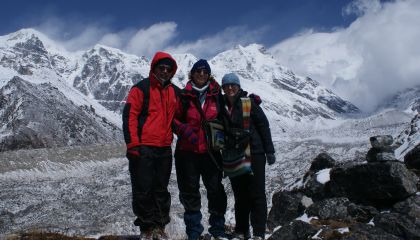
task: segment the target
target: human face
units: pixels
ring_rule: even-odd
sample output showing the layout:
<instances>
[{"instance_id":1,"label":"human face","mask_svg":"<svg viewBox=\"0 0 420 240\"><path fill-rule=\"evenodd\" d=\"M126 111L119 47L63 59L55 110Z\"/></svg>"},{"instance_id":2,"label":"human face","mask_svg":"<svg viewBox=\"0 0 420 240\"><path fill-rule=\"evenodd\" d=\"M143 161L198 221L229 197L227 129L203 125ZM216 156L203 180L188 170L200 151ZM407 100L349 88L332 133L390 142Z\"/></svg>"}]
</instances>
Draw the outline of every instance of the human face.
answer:
<instances>
[{"instance_id":1,"label":"human face","mask_svg":"<svg viewBox=\"0 0 420 240\"><path fill-rule=\"evenodd\" d=\"M202 87L206 84L207 84L209 78L209 74L207 70L205 69L198 69L194 71L192 75L192 79L195 85L200 88L201 87Z\"/></svg>"},{"instance_id":2,"label":"human face","mask_svg":"<svg viewBox=\"0 0 420 240\"><path fill-rule=\"evenodd\" d=\"M171 77L172 69L169 65L161 64L160 64L154 68L154 73L158 79L159 80L162 82L168 81Z\"/></svg>"},{"instance_id":3,"label":"human face","mask_svg":"<svg viewBox=\"0 0 420 240\"><path fill-rule=\"evenodd\" d=\"M237 96L235 95L239 92L240 86L236 84L226 84L222 86L222 88L224 92L228 97L232 97Z\"/></svg>"}]
</instances>

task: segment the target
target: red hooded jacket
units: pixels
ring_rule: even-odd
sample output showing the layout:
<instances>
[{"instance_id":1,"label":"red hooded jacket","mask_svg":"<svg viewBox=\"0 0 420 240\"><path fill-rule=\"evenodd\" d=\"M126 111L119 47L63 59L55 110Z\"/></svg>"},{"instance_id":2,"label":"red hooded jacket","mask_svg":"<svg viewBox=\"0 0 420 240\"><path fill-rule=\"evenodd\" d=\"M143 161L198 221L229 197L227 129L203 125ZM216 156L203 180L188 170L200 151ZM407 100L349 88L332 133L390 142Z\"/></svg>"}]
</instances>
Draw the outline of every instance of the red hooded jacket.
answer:
<instances>
[{"instance_id":1,"label":"red hooded jacket","mask_svg":"<svg viewBox=\"0 0 420 240\"><path fill-rule=\"evenodd\" d=\"M185 123L189 124L195 131L198 137L198 140L196 144L192 144L185 138L179 137L177 144L177 149L187 151L191 151L197 153L207 153L207 144L205 132L203 128L203 119L196 105L200 106L199 100L197 95L192 87L191 80L186 85L181 94L181 98L183 98L186 103L186 107L180 100L178 110L176 116L175 124ZM219 84L211 77L209 86L206 94L206 98L202 109L206 120L212 120L216 119L218 115L217 98L221 90Z\"/></svg>"},{"instance_id":2,"label":"red hooded jacket","mask_svg":"<svg viewBox=\"0 0 420 240\"><path fill-rule=\"evenodd\" d=\"M173 134L171 126L172 122L177 106L177 98L175 90L176 86L172 85L169 79L163 86L159 80L158 81L152 71L159 60L166 58L170 59L173 63L171 78L173 77L177 69L176 61L169 54L162 52L157 52L152 60L151 67L149 74L150 86L150 94L148 112L144 122L139 118L142 110L144 97L143 91L138 87L134 86L129 92L124 109L123 118L123 128L127 149L142 145L161 147L170 146L173 139Z\"/></svg>"}]
</instances>

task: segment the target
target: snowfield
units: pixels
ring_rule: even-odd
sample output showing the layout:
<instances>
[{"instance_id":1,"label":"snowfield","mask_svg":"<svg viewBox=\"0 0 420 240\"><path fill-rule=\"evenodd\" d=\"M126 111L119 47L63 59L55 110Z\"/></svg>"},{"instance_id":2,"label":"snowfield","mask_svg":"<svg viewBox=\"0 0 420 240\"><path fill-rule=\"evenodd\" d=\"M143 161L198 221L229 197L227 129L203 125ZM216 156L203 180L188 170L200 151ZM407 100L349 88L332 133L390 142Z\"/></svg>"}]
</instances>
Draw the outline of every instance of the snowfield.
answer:
<instances>
[{"instance_id":1,"label":"snowfield","mask_svg":"<svg viewBox=\"0 0 420 240\"><path fill-rule=\"evenodd\" d=\"M35 229L82 236L121 235L137 235L140 231L132 223L135 218L131 209L131 188L128 170L128 163L124 156L124 145L110 145L34 150L23 150L11 153L0 153L0 180L2 187L0 194L0 231L2 235ZM369 137L373 135L386 134L396 135L408 125L402 117L399 123L393 122L390 127L386 125L367 130L359 129L350 136L351 131L342 131L344 127L313 131L302 131L291 134L274 134L277 162L271 166L267 166L266 188L269 207L271 207L271 199L274 192L294 186L310 166L310 162L318 154L325 151L338 161L364 161L363 157L370 147ZM172 239L184 239L183 206L179 203L175 171L173 167L169 189L172 197L171 220L166 229ZM226 215L227 224L234 227L233 196L228 178L223 180L228 196L228 211ZM203 223L207 227L207 205L205 188L202 186ZM336 143L324 140L332 137L340 139L340 135L349 140Z\"/></svg>"}]
</instances>

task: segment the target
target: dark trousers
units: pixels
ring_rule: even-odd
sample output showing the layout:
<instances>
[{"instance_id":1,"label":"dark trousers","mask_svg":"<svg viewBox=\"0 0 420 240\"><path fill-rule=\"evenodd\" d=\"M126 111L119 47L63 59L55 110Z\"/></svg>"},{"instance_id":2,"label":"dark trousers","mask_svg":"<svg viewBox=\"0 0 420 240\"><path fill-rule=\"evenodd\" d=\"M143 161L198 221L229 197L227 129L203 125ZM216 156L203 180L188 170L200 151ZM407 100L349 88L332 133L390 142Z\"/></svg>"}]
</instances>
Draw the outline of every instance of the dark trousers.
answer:
<instances>
[{"instance_id":1,"label":"dark trousers","mask_svg":"<svg viewBox=\"0 0 420 240\"><path fill-rule=\"evenodd\" d=\"M175 153L175 160L177 179L180 195L180 201L185 208L184 218L187 234L189 239L197 239L203 231L203 227L201 224L201 210L200 178L201 176L207 191L208 207L210 215L209 221L210 225L209 232L215 237L224 235L224 226L225 220L224 215L226 211L227 203L227 199L223 184L221 183L222 179L222 173L207 153L202 154L186 151L177 150ZM221 160L221 156L216 154L215 156L220 165Z\"/></svg>"},{"instance_id":2,"label":"dark trousers","mask_svg":"<svg viewBox=\"0 0 420 240\"><path fill-rule=\"evenodd\" d=\"M252 155L251 166L253 171L253 175L245 174L230 179L235 199L235 219L236 223L235 230L238 233L242 233L247 234L249 231L249 221L251 221L254 236L259 236L264 237L267 218L267 205L265 189L265 156L261 154Z\"/></svg>"},{"instance_id":3,"label":"dark trousers","mask_svg":"<svg viewBox=\"0 0 420 240\"><path fill-rule=\"evenodd\" d=\"M137 218L134 223L136 226L140 226L141 231L146 231L152 228L163 227L170 221L169 213L171 201L170 194L167 187L168 187L172 164L172 153L170 147L163 147L141 146L140 149L140 157L127 156L129 160L129 169L132 186L132 203L133 211Z\"/></svg>"}]
</instances>

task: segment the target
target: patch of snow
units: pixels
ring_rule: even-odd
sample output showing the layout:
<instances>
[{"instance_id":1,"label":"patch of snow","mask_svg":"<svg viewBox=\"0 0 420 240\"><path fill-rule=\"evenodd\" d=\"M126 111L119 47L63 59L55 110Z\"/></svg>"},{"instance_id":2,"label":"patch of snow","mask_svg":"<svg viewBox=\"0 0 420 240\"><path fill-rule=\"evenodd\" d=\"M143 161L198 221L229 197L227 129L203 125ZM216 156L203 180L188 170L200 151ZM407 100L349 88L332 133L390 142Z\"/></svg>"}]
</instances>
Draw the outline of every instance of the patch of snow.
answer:
<instances>
[{"instance_id":1,"label":"patch of snow","mask_svg":"<svg viewBox=\"0 0 420 240\"><path fill-rule=\"evenodd\" d=\"M343 227L345 228L340 228L336 229L338 232L342 234L345 233L349 232L349 228L347 227Z\"/></svg>"},{"instance_id":2,"label":"patch of snow","mask_svg":"<svg viewBox=\"0 0 420 240\"><path fill-rule=\"evenodd\" d=\"M299 220L304 222L311 223L309 222L313 219L318 219L318 217L312 216L313 217L308 217L306 213L303 214L303 215L295 219L295 220Z\"/></svg>"},{"instance_id":3,"label":"patch of snow","mask_svg":"<svg viewBox=\"0 0 420 240\"><path fill-rule=\"evenodd\" d=\"M311 239L321 239L323 238L319 237L319 234L324 230L321 229L319 230L318 231L314 236L313 235Z\"/></svg>"},{"instance_id":4,"label":"patch of snow","mask_svg":"<svg viewBox=\"0 0 420 240\"><path fill-rule=\"evenodd\" d=\"M329 168L321 170L316 173L317 177L318 178L316 178L319 183L324 184L330 181L330 174L331 168Z\"/></svg>"}]
</instances>

